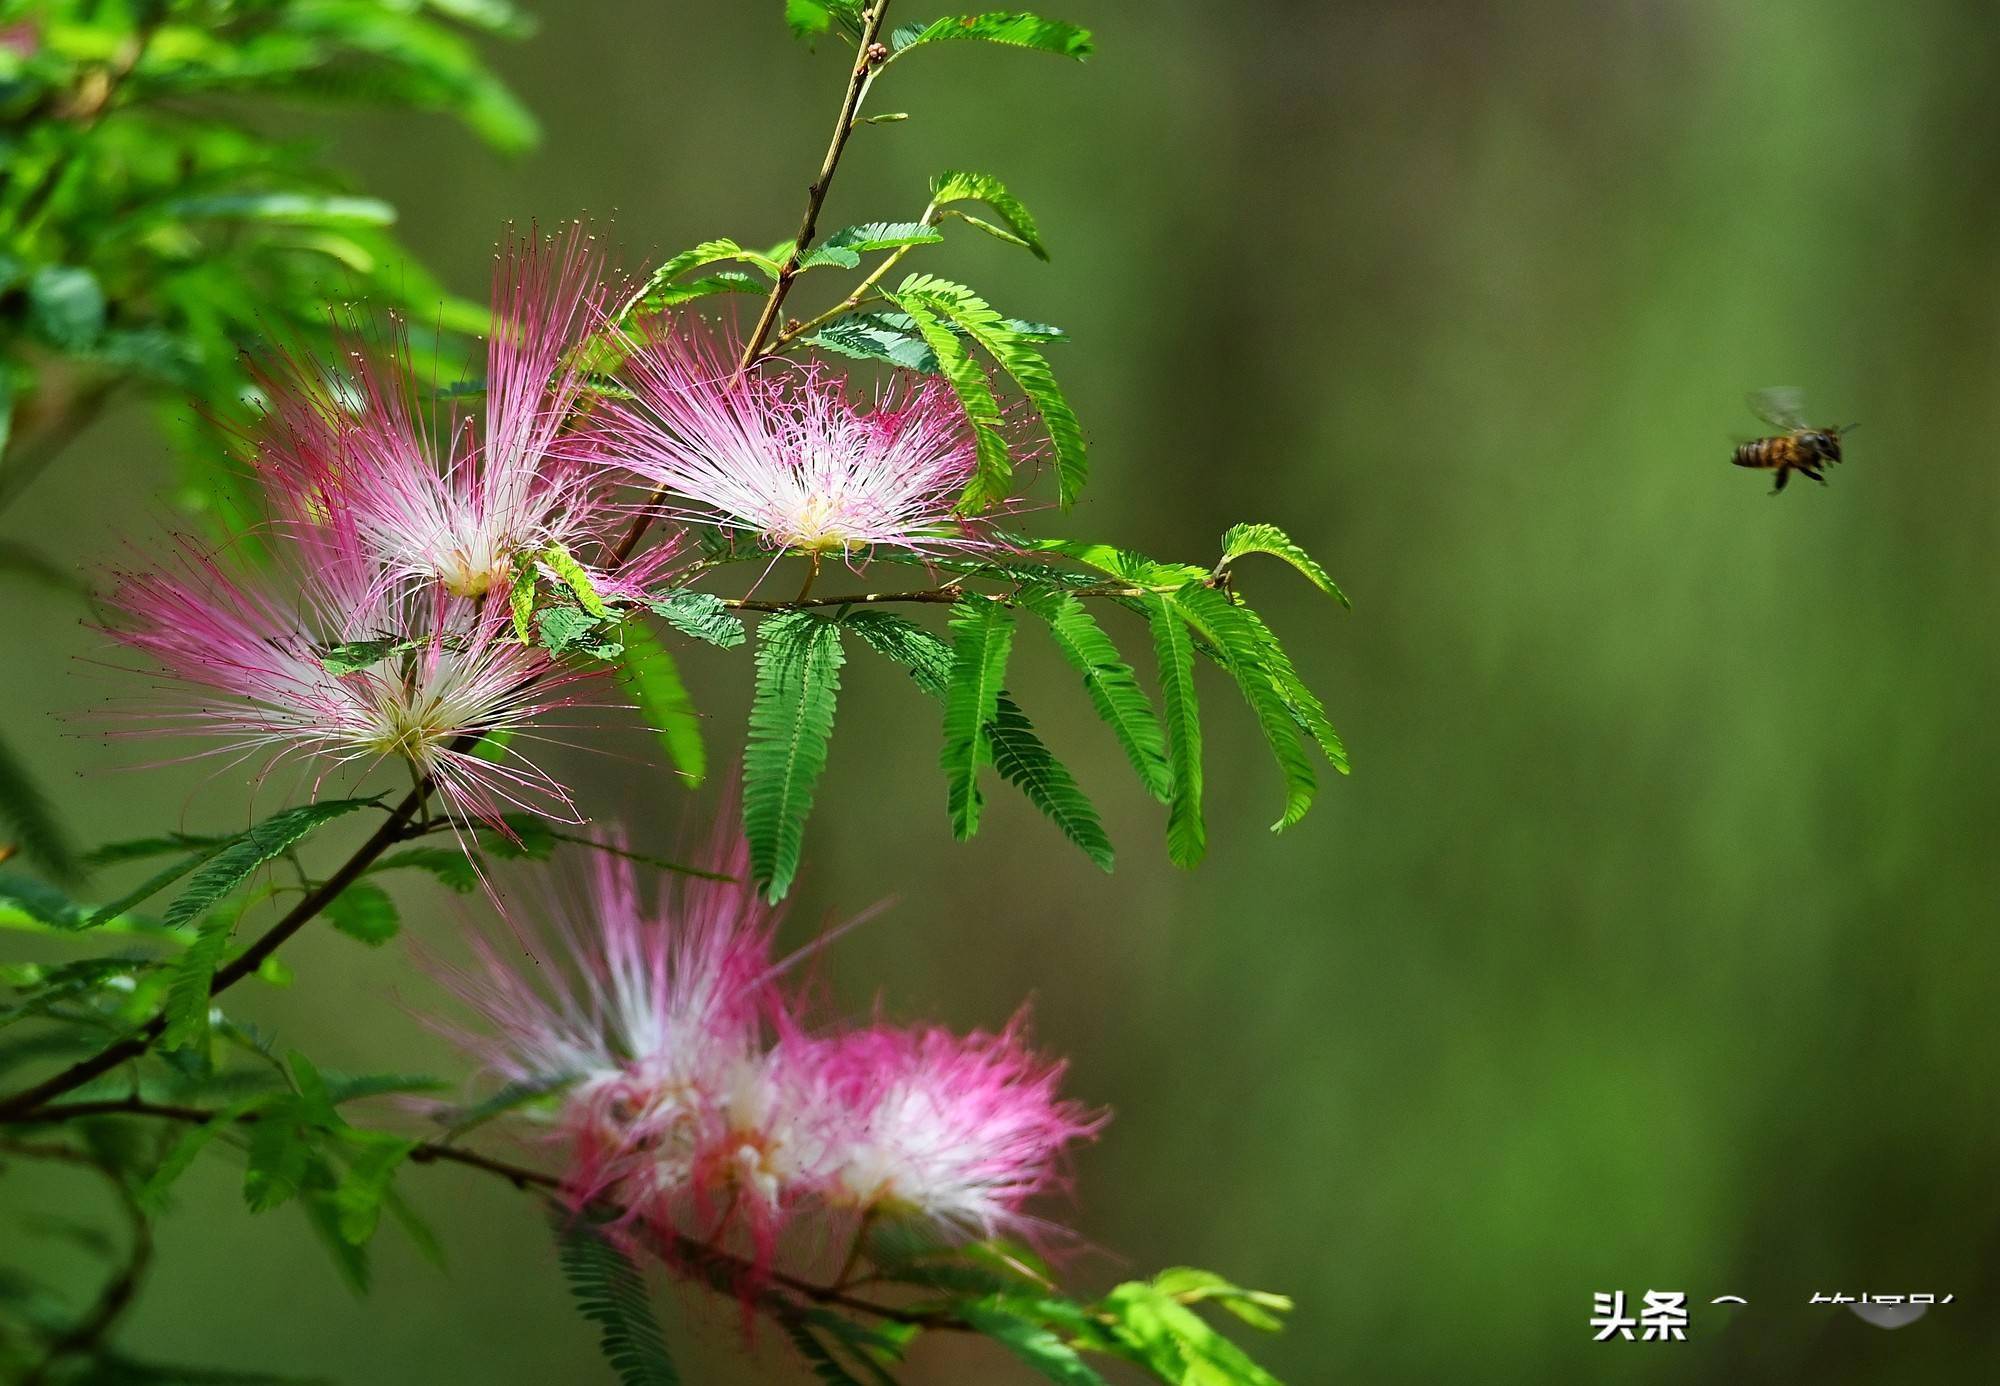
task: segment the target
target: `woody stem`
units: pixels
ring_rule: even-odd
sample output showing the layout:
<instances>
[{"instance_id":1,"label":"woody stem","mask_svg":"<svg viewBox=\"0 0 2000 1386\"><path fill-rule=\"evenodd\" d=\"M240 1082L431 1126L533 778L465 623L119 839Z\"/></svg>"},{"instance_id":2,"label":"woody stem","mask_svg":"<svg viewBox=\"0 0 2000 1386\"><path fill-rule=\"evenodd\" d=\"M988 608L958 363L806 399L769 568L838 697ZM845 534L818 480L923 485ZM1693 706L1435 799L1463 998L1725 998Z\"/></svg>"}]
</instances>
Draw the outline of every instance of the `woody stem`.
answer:
<instances>
[{"instance_id":1,"label":"woody stem","mask_svg":"<svg viewBox=\"0 0 2000 1386\"><path fill-rule=\"evenodd\" d=\"M791 249L781 266L751 336L747 339L736 368L739 374L756 362L800 271L801 262L817 229L818 219L844 149L857 123L856 115L879 64L873 54L890 0L872 0L864 10L855 64L847 81L836 125L817 177L808 188L806 208ZM656 490L639 512L614 553L614 566L623 563L638 546L666 493L664 488Z\"/></svg>"}]
</instances>

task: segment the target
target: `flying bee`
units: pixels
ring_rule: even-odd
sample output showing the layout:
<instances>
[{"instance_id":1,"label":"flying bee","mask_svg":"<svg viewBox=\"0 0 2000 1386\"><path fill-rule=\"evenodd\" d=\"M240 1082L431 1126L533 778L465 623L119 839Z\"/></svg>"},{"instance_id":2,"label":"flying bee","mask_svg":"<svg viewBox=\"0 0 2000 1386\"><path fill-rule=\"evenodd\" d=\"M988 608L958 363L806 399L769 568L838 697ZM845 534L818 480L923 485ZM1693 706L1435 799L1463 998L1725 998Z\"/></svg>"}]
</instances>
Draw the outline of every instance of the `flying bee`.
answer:
<instances>
[{"instance_id":1,"label":"flying bee","mask_svg":"<svg viewBox=\"0 0 2000 1386\"><path fill-rule=\"evenodd\" d=\"M1759 417L1782 433L1738 444L1731 461L1739 467L1777 471L1773 494L1783 491L1792 470L1824 485L1823 465L1842 461L1842 436L1856 425L1820 429L1804 422L1801 392L1795 388L1781 387L1759 391L1749 396L1749 406Z\"/></svg>"}]
</instances>

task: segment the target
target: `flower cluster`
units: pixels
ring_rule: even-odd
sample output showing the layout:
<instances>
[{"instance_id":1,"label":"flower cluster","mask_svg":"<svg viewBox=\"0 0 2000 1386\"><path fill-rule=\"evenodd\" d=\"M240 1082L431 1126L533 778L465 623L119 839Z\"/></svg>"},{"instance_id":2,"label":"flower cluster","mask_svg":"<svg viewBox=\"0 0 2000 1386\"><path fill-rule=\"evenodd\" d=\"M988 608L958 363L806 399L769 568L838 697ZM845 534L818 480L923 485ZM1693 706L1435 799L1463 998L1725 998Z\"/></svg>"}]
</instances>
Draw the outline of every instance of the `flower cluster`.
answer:
<instances>
[{"instance_id":1,"label":"flower cluster","mask_svg":"<svg viewBox=\"0 0 2000 1386\"><path fill-rule=\"evenodd\" d=\"M719 834L705 864L729 880L666 876L649 902L628 859L600 853L590 888L580 899L544 901L538 924L520 927L519 941L531 955L564 956L569 968L515 964L483 941L469 970L432 964L445 986L483 1021L481 1029L434 1021L496 1081L560 1093L547 1135L564 1153L564 1190L575 1205L610 1204L663 1243L684 1235L711 1243L733 1237L750 1246L755 1267L769 1269L786 1226L818 1212L921 1217L947 1235L1037 1234L1028 1203L1060 1185L1066 1148L1096 1131L1103 1118L1057 1095L1063 1066L1031 1051L1019 1020L999 1032L959 1035L937 1027L900 1028L879 1020L859 1027L814 1028L804 990L773 957L774 912L744 880L747 859L739 837Z\"/></svg>"},{"instance_id":2,"label":"flower cluster","mask_svg":"<svg viewBox=\"0 0 2000 1386\"><path fill-rule=\"evenodd\" d=\"M607 405L600 440L603 455L653 484L681 519L750 533L772 548L855 555L880 545L916 551L986 546L991 542L959 521L953 510L975 470L977 453L971 427L947 383L936 376L891 382L867 405L856 405L844 380L818 366L767 361L744 372L734 340L687 322L649 330L628 366L630 395Z\"/></svg>"},{"instance_id":3,"label":"flower cluster","mask_svg":"<svg viewBox=\"0 0 2000 1386\"><path fill-rule=\"evenodd\" d=\"M481 410L470 414L423 379L404 343L347 331L336 367L284 357L258 371L265 412L247 436L271 517L261 538L278 559L273 572L236 576L219 555L185 543L168 566L121 575L111 599L114 639L153 657L178 686L147 731L200 732L219 738L219 752L270 769L293 756L313 762L315 787L330 768L402 759L455 819L498 823L511 808L580 821L566 788L524 756L518 743L546 739L549 713L583 699L582 672L540 650L522 609L523 585L587 591L593 612L636 602L672 571L689 523L752 530L773 548L819 555L892 545L915 551L980 542L952 510L975 462L968 424L942 382L891 383L865 408L821 369L777 363L740 371L731 334L693 319L643 328L620 389L597 391L583 367L597 334L626 333L608 306L615 295L589 237L580 231L508 242L497 261ZM655 492L646 517L666 519L652 545L630 555L637 487Z\"/></svg>"}]
</instances>

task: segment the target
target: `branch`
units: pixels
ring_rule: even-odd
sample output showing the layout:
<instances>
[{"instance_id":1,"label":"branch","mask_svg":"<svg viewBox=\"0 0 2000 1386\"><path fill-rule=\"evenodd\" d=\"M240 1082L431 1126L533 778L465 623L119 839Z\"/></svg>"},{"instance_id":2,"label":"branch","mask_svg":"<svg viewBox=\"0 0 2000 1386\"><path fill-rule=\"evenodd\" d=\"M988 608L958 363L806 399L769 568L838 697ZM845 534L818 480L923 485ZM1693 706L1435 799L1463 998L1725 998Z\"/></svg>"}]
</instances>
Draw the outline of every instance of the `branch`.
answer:
<instances>
[{"instance_id":1,"label":"branch","mask_svg":"<svg viewBox=\"0 0 2000 1386\"><path fill-rule=\"evenodd\" d=\"M848 1294L839 1283L826 1287L779 1271L762 1269L738 1256L684 1234L647 1233L668 1263L697 1270L712 1288L735 1293L738 1286L761 1279L816 1304L834 1306L882 1319L934 1328L963 1328L955 1319L934 1312L909 1310ZM223 1113L193 1106L154 1102L135 1096L56 1104L25 1115L0 1114L0 1125L41 1125L97 1116L136 1116L198 1124L216 1121ZM561 1192L562 1180L547 1172L441 1142L421 1142L406 1157L413 1164L453 1164L497 1176L522 1191ZM95 1165L94 1160L69 1146L17 1143L0 1140L0 1150ZM626 1209L599 1201L591 1209L613 1221L623 1221ZM788 1303L760 1303L768 1311L781 1316L796 1309ZM233 1118L239 1124L255 1124L260 1114L249 1111Z\"/></svg>"},{"instance_id":2,"label":"branch","mask_svg":"<svg viewBox=\"0 0 2000 1386\"><path fill-rule=\"evenodd\" d=\"M51 1342L42 1361L21 1380L21 1386L38 1386L49 1379L61 1359L94 1350L131 1302L152 1259L154 1248L150 1225L131 1190L115 1167L94 1155L71 1146L0 1140L0 1154L11 1154L26 1158L57 1160L95 1170L113 1187L130 1227L130 1247L124 1264L105 1286L89 1312Z\"/></svg>"},{"instance_id":3,"label":"branch","mask_svg":"<svg viewBox=\"0 0 2000 1386\"><path fill-rule=\"evenodd\" d=\"M847 141L856 126L855 116L879 65L877 40L890 0L872 0L864 12L856 62L848 80L834 131L816 180L809 186L806 208L791 250L781 267L755 328L745 344L737 369L739 374L755 363L799 272L799 264L816 231L819 216ZM657 490L641 509L612 557L614 567L628 559L652 522L653 514L665 495L664 488Z\"/></svg>"},{"instance_id":4,"label":"branch","mask_svg":"<svg viewBox=\"0 0 2000 1386\"><path fill-rule=\"evenodd\" d=\"M388 848L403 840L409 824L431 789L427 782L405 796L376 830L338 870L307 894L238 957L215 972L209 994L216 995L257 971L267 957L321 912L331 900L363 874ZM52 1099L85 1084L148 1051L166 1029L166 1018L162 1013L131 1036L33 1086L0 1101L0 1122L33 1113Z\"/></svg>"},{"instance_id":5,"label":"branch","mask_svg":"<svg viewBox=\"0 0 2000 1386\"><path fill-rule=\"evenodd\" d=\"M974 592L952 585L939 588L897 592L857 593L776 601L745 597L724 600L724 606L732 610L766 613L778 613L811 607L863 606L893 603L950 604L969 599L1012 604L1014 595ZM1129 585L1107 586L1071 589L1071 595L1079 597L1138 597L1148 595L1153 589Z\"/></svg>"}]
</instances>

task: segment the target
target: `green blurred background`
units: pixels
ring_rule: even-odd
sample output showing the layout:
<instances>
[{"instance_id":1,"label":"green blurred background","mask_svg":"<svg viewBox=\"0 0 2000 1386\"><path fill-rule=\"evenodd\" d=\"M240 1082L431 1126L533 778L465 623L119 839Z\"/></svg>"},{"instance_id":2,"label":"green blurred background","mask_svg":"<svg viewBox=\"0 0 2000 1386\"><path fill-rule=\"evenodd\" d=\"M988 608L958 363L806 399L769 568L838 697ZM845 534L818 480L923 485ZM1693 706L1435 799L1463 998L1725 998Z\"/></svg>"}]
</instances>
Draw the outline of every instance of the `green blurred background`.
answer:
<instances>
[{"instance_id":1,"label":"green blurred background","mask_svg":"<svg viewBox=\"0 0 2000 1386\"><path fill-rule=\"evenodd\" d=\"M1264 832L1279 795L1253 725L1220 683L1207 685L1214 851L1192 876L1165 864L1161 821L1047 649L1024 646L1014 686L1105 811L1122 863L1103 878L1011 796L971 845L949 841L929 710L891 670L855 662L790 932L891 895L900 905L842 942L828 969L848 1005L992 1026L1032 993L1041 1039L1074 1057L1073 1091L1118 1113L1077 1165L1082 1286L1185 1261L1298 1296L1296 1326L1259 1349L1288 1381L1974 1381L2000 1345L1993 734L1996 483L2000 42L1989 7L1956 1L1230 4L1075 0L1101 51L1087 66L960 45L896 66L872 104L916 117L857 137L824 225L913 216L936 168L991 169L1034 207L1056 256L1048 267L967 234L934 262L1011 312L1068 328L1057 366L1091 433L1097 479L1068 532L1196 558L1236 519L1275 520L1327 563L1357 604L1342 616L1276 565L1244 575L1349 737L1357 770L1282 840ZM506 220L609 219L632 264L717 234L765 244L792 230L843 80L838 58L789 43L775 3L616 3L546 8L542 35L497 57L548 125L539 154L507 164L440 122L322 126L453 288L478 294ZM404 1186L440 1225L452 1268L442 1276L386 1232L372 1303L348 1298L295 1212L247 1217L224 1159L192 1176L126 1343L157 1355L385 1383L608 1380L560 1285L539 1219L511 1189L449 1168L411 1170ZM93 840L240 818L246 792L174 770L116 773L134 757L57 718L133 685L67 658L96 648L71 609L23 603L10 614L0 710ZM400 1008L434 997L401 956L314 931L289 950L302 982L240 1005L330 1066L457 1070ZM171 458L139 414L106 420L0 522L0 531L95 563L171 516ZM1829 490L1730 469L1748 388L1798 382L1831 422L1864 422ZM585 803L662 850L716 801L640 769L633 760L578 759ZM744 1366L731 1311L669 1306L691 1382L804 1380L772 1342ZM1592 1344L1593 1291L1685 1290L1696 1305L1689 1344ZM1893 1334L1805 1300L1829 1292L1954 1292L1955 1304ZM690 657L722 754L740 744L747 660ZM919 1352L915 1382L1007 1382L1022 1373L990 1348L941 1342ZM461 925L427 884L401 888L418 936L444 942ZM54 1174L10 1182L7 1198L99 1196Z\"/></svg>"}]
</instances>

